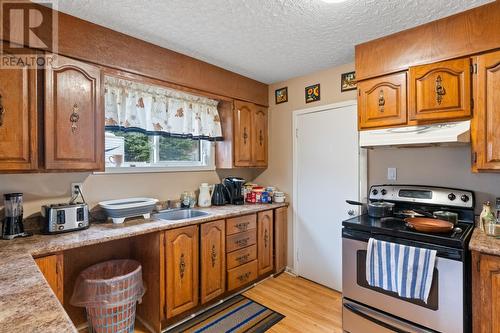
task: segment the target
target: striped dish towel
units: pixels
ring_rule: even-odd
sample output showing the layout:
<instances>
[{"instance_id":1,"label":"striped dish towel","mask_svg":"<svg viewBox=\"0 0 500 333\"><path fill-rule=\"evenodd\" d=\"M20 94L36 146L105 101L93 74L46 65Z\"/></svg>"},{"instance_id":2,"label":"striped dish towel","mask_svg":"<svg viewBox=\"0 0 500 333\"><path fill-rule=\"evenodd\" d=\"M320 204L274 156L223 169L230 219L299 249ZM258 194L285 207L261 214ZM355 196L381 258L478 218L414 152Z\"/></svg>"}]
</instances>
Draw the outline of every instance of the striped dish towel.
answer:
<instances>
[{"instance_id":1,"label":"striped dish towel","mask_svg":"<svg viewBox=\"0 0 500 333\"><path fill-rule=\"evenodd\" d=\"M387 291L396 292L400 297L418 299L422 300L427 303L432 281L437 251L392 243L370 238L368 242L366 265L366 278L369 285L373 287L378 287Z\"/></svg>"}]
</instances>

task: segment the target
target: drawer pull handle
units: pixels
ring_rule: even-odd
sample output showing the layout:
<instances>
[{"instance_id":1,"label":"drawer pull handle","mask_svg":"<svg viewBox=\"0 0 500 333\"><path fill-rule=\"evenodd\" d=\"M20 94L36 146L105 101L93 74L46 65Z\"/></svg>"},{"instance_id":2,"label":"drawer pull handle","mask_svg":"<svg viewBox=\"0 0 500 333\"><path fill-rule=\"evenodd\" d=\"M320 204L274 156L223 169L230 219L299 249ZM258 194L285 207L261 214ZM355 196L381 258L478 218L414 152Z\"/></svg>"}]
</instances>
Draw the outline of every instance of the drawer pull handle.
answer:
<instances>
[{"instance_id":1,"label":"drawer pull handle","mask_svg":"<svg viewBox=\"0 0 500 333\"><path fill-rule=\"evenodd\" d=\"M212 267L215 267L216 262L217 258L216 248L215 243L212 247L211 252L211 259Z\"/></svg>"},{"instance_id":2,"label":"drawer pull handle","mask_svg":"<svg viewBox=\"0 0 500 333\"><path fill-rule=\"evenodd\" d=\"M244 255L243 255L239 257L236 258L236 262L237 260L240 264L246 262L248 259L250 255L251 254L246 254Z\"/></svg>"},{"instance_id":3,"label":"drawer pull handle","mask_svg":"<svg viewBox=\"0 0 500 333\"><path fill-rule=\"evenodd\" d=\"M248 280L251 275L251 272L246 272L246 273L239 276L237 278L240 282L244 282Z\"/></svg>"},{"instance_id":4,"label":"drawer pull handle","mask_svg":"<svg viewBox=\"0 0 500 333\"><path fill-rule=\"evenodd\" d=\"M446 95L446 90L442 85L442 79L440 75L438 75L436 79L435 84L436 102L440 105L442 102L443 96Z\"/></svg>"},{"instance_id":5,"label":"drawer pull handle","mask_svg":"<svg viewBox=\"0 0 500 333\"><path fill-rule=\"evenodd\" d=\"M238 230L242 231L246 231L248 229L249 223L250 222L246 222L244 223L239 223L235 225Z\"/></svg>"},{"instance_id":6,"label":"drawer pull handle","mask_svg":"<svg viewBox=\"0 0 500 333\"><path fill-rule=\"evenodd\" d=\"M246 246L249 240L249 237L242 239L236 241L236 244L241 247L242 246Z\"/></svg>"},{"instance_id":7,"label":"drawer pull handle","mask_svg":"<svg viewBox=\"0 0 500 333\"><path fill-rule=\"evenodd\" d=\"M183 253L182 253L180 257L179 268L180 274L180 278L183 279L185 272L186 265L185 261L185 257Z\"/></svg>"},{"instance_id":8,"label":"drawer pull handle","mask_svg":"<svg viewBox=\"0 0 500 333\"><path fill-rule=\"evenodd\" d=\"M0 95L0 127L2 127L5 113L6 111L3 105L2 100L2 95Z\"/></svg>"},{"instance_id":9,"label":"drawer pull handle","mask_svg":"<svg viewBox=\"0 0 500 333\"><path fill-rule=\"evenodd\" d=\"M264 243L266 249L268 247L269 239L268 229L265 229L264 236Z\"/></svg>"},{"instance_id":10,"label":"drawer pull handle","mask_svg":"<svg viewBox=\"0 0 500 333\"><path fill-rule=\"evenodd\" d=\"M379 105L379 112L384 112L385 101L384 92L382 89L379 92L378 107Z\"/></svg>"},{"instance_id":11,"label":"drawer pull handle","mask_svg":"<svg viewBox=\"0 0 500 333\"><path fill-rule=\"evenodd\" d=\"M70 115L71 129L71 130L73 134L76 132L77 128L77 122L79 121L80 117L79 113L79 108L77 103L76 102L73 106L72 114Z\"/></svg>"}]
</instances>

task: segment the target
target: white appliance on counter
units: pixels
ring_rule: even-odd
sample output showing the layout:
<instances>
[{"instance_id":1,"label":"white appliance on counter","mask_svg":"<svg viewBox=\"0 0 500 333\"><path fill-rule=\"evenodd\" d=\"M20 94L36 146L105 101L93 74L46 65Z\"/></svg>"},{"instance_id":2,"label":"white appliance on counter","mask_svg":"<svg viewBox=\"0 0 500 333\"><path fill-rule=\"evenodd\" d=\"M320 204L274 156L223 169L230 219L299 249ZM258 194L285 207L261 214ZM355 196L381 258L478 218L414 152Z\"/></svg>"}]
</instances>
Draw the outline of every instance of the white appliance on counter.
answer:
<instances>
[{"instance_id":1,"label":"white appliance on counter","mask_svg":"<svg viewBox=\"0 0 500 333\"><path fill-rule=\"evenodd\" d=\"M423 125L400 127L364 131L360 131L360 136L359 141L360 147L369 148L373 147L394 146L398 147L411 146L449 145L457 145L470 143L470 120L465 121Z\"/></svg>"}]
</instances>

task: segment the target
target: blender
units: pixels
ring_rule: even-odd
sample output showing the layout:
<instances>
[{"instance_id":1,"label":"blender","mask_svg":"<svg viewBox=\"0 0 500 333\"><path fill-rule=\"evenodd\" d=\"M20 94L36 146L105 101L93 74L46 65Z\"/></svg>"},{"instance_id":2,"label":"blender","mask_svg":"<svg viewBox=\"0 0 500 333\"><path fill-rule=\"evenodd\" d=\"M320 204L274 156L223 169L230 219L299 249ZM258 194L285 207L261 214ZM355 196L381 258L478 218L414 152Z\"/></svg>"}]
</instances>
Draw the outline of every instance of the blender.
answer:
<instances>
[{"instance_id":1,"label":"blender","mask_svg":"<svg viewBox=\"0 0 500 333\"><path fill-rule=\"evenodd\" d=\"M24 232L23 221L23 193L10 193L4 195L4 204L5 216L3 221L2 230L2 239L10 240L19 237L26 237L31 235L30 233Z\"/></svg>"}]
</instances>

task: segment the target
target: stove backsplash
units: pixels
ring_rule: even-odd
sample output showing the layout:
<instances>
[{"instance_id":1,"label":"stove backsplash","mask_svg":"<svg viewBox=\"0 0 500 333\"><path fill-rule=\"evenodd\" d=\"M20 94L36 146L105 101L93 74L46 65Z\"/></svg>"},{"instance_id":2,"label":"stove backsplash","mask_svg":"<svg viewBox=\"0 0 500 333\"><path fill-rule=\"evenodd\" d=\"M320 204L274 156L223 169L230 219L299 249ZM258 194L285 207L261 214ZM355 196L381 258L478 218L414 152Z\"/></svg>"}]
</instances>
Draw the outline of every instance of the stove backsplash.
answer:
<instances>
[{"instance_id":1,"label":"stove backsplash","mask_svg":"<svg viewBox=\"0 0 500 333\"><path fill-rule=\"evenodd\" d=\"M368 151L368 181L369 185L386 183L428 185L461 188L474 191L476 196L476 205L475 210L478 215L481 211L483 202L489 200L494 203L496 197L500 197L500 174L488 173L475 174L471 172L471 153L470 146L462 147L439 147L417 148L379 148ZM397 168L397 181L387 181L387 170L390 166Z\"/></svg>"}]
</instances>

